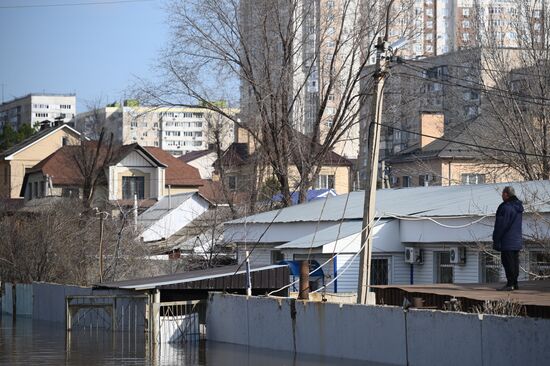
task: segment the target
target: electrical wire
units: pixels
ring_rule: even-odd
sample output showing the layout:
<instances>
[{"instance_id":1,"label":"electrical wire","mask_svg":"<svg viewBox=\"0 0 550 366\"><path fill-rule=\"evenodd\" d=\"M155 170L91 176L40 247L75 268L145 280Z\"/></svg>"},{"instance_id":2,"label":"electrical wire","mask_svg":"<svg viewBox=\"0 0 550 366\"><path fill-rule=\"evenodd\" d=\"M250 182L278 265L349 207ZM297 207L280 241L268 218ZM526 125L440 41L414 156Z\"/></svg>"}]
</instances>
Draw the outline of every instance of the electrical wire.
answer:
<instances>
[{"instance_id":1,"label":"electrical wire","mask_svg":"<svg viewBox=\"0 0 550 366\"><path fill-rule=\"evenodd\" d=\"M12 9L35 8L63 7L87 6L92 5L105 5L122 4L129 3L148 2L152 2L157 0L115 0L111 1L96 1L90 2L68 3L41 4L17 5L8 5L0 6L0 9Z\"/></svg>"}]
</instances>

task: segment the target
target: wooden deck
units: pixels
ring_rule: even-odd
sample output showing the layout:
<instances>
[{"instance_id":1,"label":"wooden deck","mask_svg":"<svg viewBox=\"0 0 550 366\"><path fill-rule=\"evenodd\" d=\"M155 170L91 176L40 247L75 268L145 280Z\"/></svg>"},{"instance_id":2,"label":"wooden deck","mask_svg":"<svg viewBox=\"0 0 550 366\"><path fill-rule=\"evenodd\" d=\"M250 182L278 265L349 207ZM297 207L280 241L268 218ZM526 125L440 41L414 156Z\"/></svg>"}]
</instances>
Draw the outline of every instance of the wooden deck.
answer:
<instances>
[{"instance_id":1,"label":"wooden deck","mask_svg":"<svg viewBox=\"0 0 550 366\"><path fill-rule=\"evenodd\" d=\"M461 300L466 308L483 303L485 301L509 300L526 306L528 315L550 318L550 280L542 280L538 281L528 281L519 283L519 290L508 292L495 291L496 289L503 286L503 283L483 284L441 284L419 285L398 285L372 286L377 295L377 303L391 305L402 306L404 297L412 302L412 298L417 297L423 298L426 306L442 308L444 303L453 297Z\"/></svg>"}]
</instances>

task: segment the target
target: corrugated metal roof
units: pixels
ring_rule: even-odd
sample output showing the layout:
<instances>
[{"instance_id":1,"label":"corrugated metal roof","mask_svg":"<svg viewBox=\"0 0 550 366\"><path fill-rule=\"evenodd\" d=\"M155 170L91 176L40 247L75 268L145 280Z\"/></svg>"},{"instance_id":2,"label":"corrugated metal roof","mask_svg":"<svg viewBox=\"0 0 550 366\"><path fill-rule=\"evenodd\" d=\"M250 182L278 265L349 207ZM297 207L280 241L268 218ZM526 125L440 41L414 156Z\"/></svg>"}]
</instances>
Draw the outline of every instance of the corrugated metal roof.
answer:
<instances>
[{"instance_id":1,"label":"corrugated metal roof","mask_svg":"<svg viewBox=\"0 0 550 366\"><path fill-rule=\"evenodd\" d=\"M138 222L143 225L147 226L154 222L158 221L160 219L171 211L176 209L182 204L193 196L196 192L192 192L188 193L183 193L179 194L171 195L171 198L165 196L162 198L154 205L138 216Z\"/></svg>"},{"instance_id":2,"label":"corrugated metal roof","mask_svg":"<svg viewBox=\"0 0 550 366\"><path fill-rule=\"evenodd\" d=\"M494 214L498 205L502 202L500 193L505 186L509 185L514 187L518 198L523 201L527 212L550 212L550 181L532 181L526 182L473 185L440 186L377 190L376 217L408 216L412 215L420 217L425 216L438 217L461 216L481 216ZM278 210L271 211L228 222L228 224L257 223L276 223L324 221L352 220L361 219L363 215L364 192L358 191L347 194L327 198L326 203L323 199Z\"/></svg>"},{"instance_id":3,"label":"corrugated metal roof","mask_svg":"<svg viewBox=\"0 0 550 366\"><path fill-rule=\"evenodd\" d=\"M173 285L206 280L229 276L237 275L245 273L245 267L243 266L239 269L239 265L233 265L203 270L191 271L176 274L129 280L106 283L96 285L100 287L127 289L141 290L164 287ZM251 268L251 272L265 271L268 270L287 267L284 265L271 265L269 266Z\"/></svg>"},{"instance_id":4,"label":"corrugated metal roof","mask_svg":"<svg viewBox=\"0 0 550 366\"><path fill-rule=\"evenodd\" d=\"M352 235L357 235L362 229L362 223L361 219L356 221L345 221L341 224L336 224L328 228L307 235L279 246L276 249L287 249L294 248L292 249L305 248L317 248L331 243L338 239L342 239Z\"/></svg>"}]
</instances>

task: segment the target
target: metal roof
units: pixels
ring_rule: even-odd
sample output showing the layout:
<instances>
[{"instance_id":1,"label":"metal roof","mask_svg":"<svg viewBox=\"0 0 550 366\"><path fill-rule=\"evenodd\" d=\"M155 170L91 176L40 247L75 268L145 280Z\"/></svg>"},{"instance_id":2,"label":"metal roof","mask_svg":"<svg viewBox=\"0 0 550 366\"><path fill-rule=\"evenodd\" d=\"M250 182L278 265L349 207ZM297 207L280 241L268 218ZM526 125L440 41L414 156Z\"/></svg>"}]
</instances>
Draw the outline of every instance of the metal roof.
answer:
<instances>
[{"instance_id":1,"label":"metal roof","mask_svg":"<svg viewBox=\"0 0 550 366\"><path fill-rule=\"evenodd\" d=\"M195 192L191 192L189 193L185 193L177 194L169 196L165 196L162 198L154 205L138 216L138 222L147 226L157 221L167 214L171 211L176 209L195 194L198 194Z\"/></svg>"},{"instance_id":2,"label":"metal roof","mask_svg":"<svg viewBox=\"0 0 550 366\"><path fill-rule=\"evenodd\" d=\"M514 187L518 198L524 202L526 212L550 212L550 181L531 181L507 183L471 185L441 186L407 188L397 189L383 189L377 191L376 217L410 216L427 217L482 216L494 214L498 205L502 202L500 193L505 186L509 185ZM350 220L362 219L363 213L364 191L358 191L347 194L314 201L254 215L227 222L226 224L237 224L272 223L306 222Z\"/></svg>"},{"instance_id":3,"label":"metal roof","mask_svg":"<svg viewBox=\"0 0 550 366\"><path fill-rule=\"evenodd\" d=\"M342 239L353 235L357 235L362 229L362 220L357 220L355 221L344 221L341 225L337 224L325 229L317 231L316 233L312 233L276 247L276 249L284 249L313 248L317 248L332 243L338 239Z\"/></svg>"},{"instance_id":4,"label":"metal roof","mask_svg":"<svg viewBox=\"0 0 550 366\"><path fill-rule=\"evenodd\" d=\"M186 288L182 285L200 281L209 281L203 289L215 288L217 282L208 280L226 277L232 277L235 275L241 275L245 273L245 267L243 266L239 269L238 265L213 268L204 270L190 271L176 274L129 280L98 284L97 287L116 288L123 289L144 290L156 288L167 288L171 289L180 288ZM285 265L270 265L270 266L251 268L251 273L273 270L288 267ZM264 286L257 282L253 284L255 289ZM264 288L270 288L269 285ZM288 281L288 275L286 280ZM197 288L195 285L193 288Z\"/></svg>"}]
</instances>

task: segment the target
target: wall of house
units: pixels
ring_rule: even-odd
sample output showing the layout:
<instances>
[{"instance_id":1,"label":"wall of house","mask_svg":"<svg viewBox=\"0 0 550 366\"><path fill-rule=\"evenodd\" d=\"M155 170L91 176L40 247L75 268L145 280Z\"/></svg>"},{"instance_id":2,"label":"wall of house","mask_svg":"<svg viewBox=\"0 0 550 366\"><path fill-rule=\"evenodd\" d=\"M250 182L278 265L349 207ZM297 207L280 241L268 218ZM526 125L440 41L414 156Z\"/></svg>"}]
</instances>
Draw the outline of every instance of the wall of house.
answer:
<instances>
[{"instance_id":1,"label":"wall of house","mask_svg":"<svg viewBox=\"0 0 550 366\"><path fill-rule=\"evenodd\" d=\"M165 185L163 189L163 191L162 195L167 197L169 193L173 195L184 193L195 192L199 191L197 187L177 187L171 186L170 191L166 185Z\"/></svg>"},{"instance_id":2,"label":"wall of house","mask_svg":"<svg viewBox=\"0 0 550 366\"><path fill-rule=\"evenodd\" d=\"M206 321L208 340L329 357L354 359L372 363L400 365L519 365L545 365L550 355L550 320L530 318L472 314L432 310L410 309L406 311L399 307L385 306L372 306L300 301L292 299L250 297L217 293L212 293L208 300Z\"/></svg>"},{"instance_id":3,"label":"wall of house","mask_svg":"<svg viewBox=\"0 0 550 366\"><path fill-rule=\"evenodd\" d=\"M397 162L391 163L391 176L399 178L399 183L391 186L399 187L403 187L403 176L410 176L412 180L412 186L419 186L419 175L432 175L433 180L428 183L430 185L446 185L447 180L445 174L442 170L442 163L437 160L428 160L420 162L418 161L402 162Z\"/></svg>"},{"instance_id":4,"label":"wall of house","mask_svg":"<svg viewBox=\"0 0 550 366\"><path fill-rule=\"evenodd\" d=\"M164 192L165 175L164 168L154 166L146 159L135 151L133 151L116 165L109 167L109 199L112 200L122 199L123 195L123 177L144 177L144 199L162 197Z\"/></svg>"},{"instance_id":5,"label":"wall of house","mask_svg":"<svg viewBox=\"0 0 550 366\"><path fill-rule=\"evenodd\" d=\"M64 128L56 131L50 135L43 138L32 145L14 155L12 160L4 160L0 168L0 193L1 197L12 198L19 198L23 180L27 169L31 168L42 160L56 151L63 146L63 137L67 138L68 144L75 145L80 143L78 135ZM9 164L8 174L10 178L7 184L4 177L5 171L5 164Z\"/></svg>"},{"instance_id":6,"label":"wall of house","mask_svg":"<svg viewBox=\"0 0 550 366\"><path fill-rule=\"evenodd\" d=\"M320 170L319 175L334 175L335 179L334 190L339 194L344 194L350 192L350 168L346 166L322 166ZM296 185L300 182L300 177L297 168L294 166L289 166L289 181L291 186Z\"/></svg>"},{"instance_id":7,"label":"wall of house","mask_svg":"<svg viewBox=\"0 0 550 366\"><path fill-rule=\"evenodd\" d=\"M462 174L485 174L485 183L495 183L519 181L524 179L516 172L500 164L483 164L479 162L470 160L454 160L452 161L443 161L443 170L449 177L449 163L451 167L450 172L450 177L451 185L462 184Z\"/></svg>"}]
</instances>

